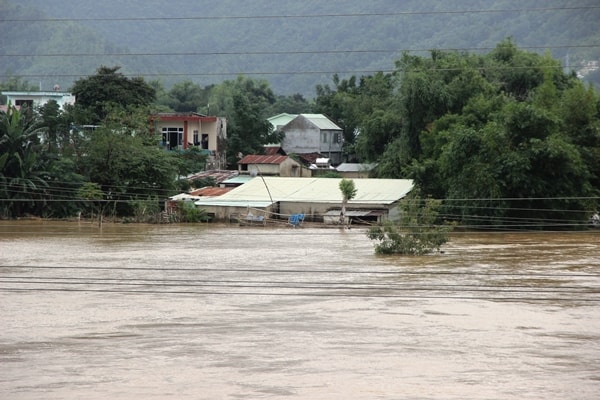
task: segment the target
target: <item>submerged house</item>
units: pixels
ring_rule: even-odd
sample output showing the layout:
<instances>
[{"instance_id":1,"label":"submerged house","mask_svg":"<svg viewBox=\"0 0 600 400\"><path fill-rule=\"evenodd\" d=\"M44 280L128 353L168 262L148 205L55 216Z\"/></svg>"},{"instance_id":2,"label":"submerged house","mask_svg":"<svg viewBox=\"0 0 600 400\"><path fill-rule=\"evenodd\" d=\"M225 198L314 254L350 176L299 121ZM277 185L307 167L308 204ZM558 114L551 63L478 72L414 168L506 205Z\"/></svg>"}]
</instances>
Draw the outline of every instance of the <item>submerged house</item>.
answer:
<instances>
[{"instance_id":1,"label":"submerged house","mask_svg":"<svg viewBox=\"0 0 600 400\"><path fill-rule=\"evenodd\" d=\"M322 222L330 222L329 216L336 215L338 220L341 209L342 195L339 186L340 178L302 178L265 176L254 178L242 185L218 197L201 199L194 203L216 220L227 221L241 215L246 215L249 211L256 215L264 215L268 218L286 220L290 215L302 213L307 221ZM399 216L398 204L413 188L413 181L406 179L358 179L354 181L357 191L356 196L347 204L347 214L351 219L372 222L378 222Z\"/></svg>"}]
</instances>

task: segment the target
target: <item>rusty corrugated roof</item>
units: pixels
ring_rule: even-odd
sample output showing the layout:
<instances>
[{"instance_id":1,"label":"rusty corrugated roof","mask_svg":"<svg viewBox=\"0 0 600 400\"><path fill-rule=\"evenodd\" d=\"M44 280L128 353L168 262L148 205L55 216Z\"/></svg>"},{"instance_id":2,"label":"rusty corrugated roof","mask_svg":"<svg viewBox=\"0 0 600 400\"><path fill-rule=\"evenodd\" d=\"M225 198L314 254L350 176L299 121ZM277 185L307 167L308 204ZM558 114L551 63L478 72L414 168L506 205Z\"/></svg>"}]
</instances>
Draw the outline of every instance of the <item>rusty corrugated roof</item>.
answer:
<instances>
[{"instance_id":1,"label":"rusty corrugated roof","mask_svg":"<svg viewBox=\"0 0 600 400\"><path fill-rule=\"evenodd\" d=\"M237 170L210 170L206 171L202 171L188 176L186 178L189 182L197 179L210 178L214 179L216 182L218 184L224 181L232 178L240 174Z\"/></svg>"},{"instance_id":2,"label":"rusty corrugated roof","mask_svg":"<svg viewBox=\"0 0 600 400\"><path fill-rule=\"evenodd\" d=\"M197 189L190 192L189 194L195 196L209 197L213 197L220 196L228 192L234 188L228 187L205 187L203 188Z\"/></svg>"},{"instance_id":3,"label":"rusty corrugated roof","mask_svg":"<svg viewBox=\"0 0 600 400\"><path fill-rule=\"evenodd\" d=\"M285 151L279 146L265 146L264 149L265 155L286 155Z\"/></svg>"},{"instance_id":4,"label":"rusty corrugated roof","mask_svg":"<svg viewBox=\"0 0 600 400\"><path fill-rule=\"evenodd\" d=\"M286 160L289 156L277 155L246 155L237 163L242 164L280 164Z\"/></svg>"},{"instance_id":5,"label":"rusty corrugated roof","mask_svg":"<svg viewBox=\"0 0 600 400\"><path fill-rule=\"evenodd\" d=\"M315 152L312 153L299 153L297 154L298 156L302 161L303 162L308 165L316 163L316 159L324 156L319 153Z\"/></svg>"}]
</instances>

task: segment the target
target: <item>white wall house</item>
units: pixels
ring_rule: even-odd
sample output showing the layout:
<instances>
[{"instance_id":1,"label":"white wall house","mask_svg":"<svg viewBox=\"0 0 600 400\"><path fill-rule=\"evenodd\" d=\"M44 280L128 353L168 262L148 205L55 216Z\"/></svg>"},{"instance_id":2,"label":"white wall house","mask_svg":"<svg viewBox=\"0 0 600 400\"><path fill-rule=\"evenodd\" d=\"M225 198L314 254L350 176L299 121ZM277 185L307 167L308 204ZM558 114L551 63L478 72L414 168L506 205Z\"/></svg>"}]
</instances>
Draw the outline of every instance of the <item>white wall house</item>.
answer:
<instances>
[{"instance_id":1,"label":"white wall house","mask_svg":"<svg viewBox=\"0 0 600 400\"><path fill-rule=\"evenodd\" d=\"M27 91L3 91L2 95L6 96L6 104L10 104L14 106L20 107L24 105L35 108L40 107L52 100L56 101L60 108L64 110L64 106L68 104L70 105L74 104L76 99L75 96L68 92L54 91L41 91L37 92Z\"/></svg>"}]
</instances>

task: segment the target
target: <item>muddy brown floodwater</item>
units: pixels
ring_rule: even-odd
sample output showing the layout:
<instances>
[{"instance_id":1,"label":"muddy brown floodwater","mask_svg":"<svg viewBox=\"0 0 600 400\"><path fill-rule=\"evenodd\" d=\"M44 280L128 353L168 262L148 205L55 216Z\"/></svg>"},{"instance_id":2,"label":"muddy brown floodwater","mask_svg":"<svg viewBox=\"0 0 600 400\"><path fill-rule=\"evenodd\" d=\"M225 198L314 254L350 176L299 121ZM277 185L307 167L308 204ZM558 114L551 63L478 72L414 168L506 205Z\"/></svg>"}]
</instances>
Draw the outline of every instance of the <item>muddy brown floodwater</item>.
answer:
<instances>
[{"instance_id":1,"label":"muddy brown floodwater","mask_svg":"<svg viewBox=\"0 0 600 400\"><path fill-rule=\"evenodd\" d=\"M363 230L267 228L247 228L216 226L91 225L74 223L0 221L0 398L5 399L382 399L581 399L599 399L600 390L600 231L572 233L455 233L443 254L420 257L377 257Z\"/></svg>"}]
</instances>

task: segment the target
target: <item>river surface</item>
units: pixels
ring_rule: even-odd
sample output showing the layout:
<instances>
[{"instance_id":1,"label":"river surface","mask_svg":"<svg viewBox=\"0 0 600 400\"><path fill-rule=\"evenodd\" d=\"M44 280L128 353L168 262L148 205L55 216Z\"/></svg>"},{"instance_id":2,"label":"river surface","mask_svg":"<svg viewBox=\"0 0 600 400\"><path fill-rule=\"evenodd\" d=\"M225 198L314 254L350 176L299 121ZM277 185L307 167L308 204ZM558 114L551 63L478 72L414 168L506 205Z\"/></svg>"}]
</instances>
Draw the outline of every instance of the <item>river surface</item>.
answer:
<instances>
[{"instance_id":1,"label":"river surface","mask_svg":"<svg viewBox=\"0 0 600 400\"><path fill-rule=\"evenodd\" d=\"M270 228L205 225L105 225L101 228L87 223L0 221L0 399L353 399L582 399L600 399L600 231L569 233L455 233L441 254L418 257L378 257L363 229Z\"/></svg>"}]
</instances>

